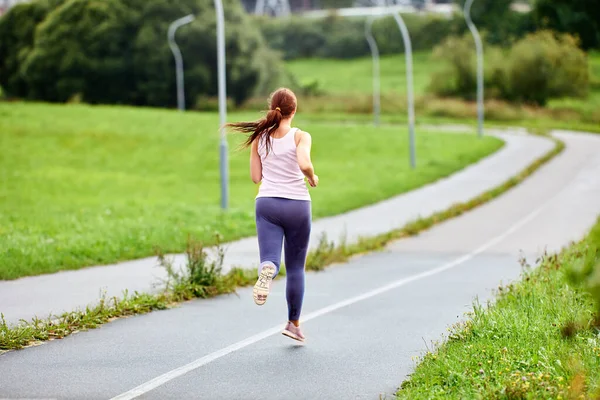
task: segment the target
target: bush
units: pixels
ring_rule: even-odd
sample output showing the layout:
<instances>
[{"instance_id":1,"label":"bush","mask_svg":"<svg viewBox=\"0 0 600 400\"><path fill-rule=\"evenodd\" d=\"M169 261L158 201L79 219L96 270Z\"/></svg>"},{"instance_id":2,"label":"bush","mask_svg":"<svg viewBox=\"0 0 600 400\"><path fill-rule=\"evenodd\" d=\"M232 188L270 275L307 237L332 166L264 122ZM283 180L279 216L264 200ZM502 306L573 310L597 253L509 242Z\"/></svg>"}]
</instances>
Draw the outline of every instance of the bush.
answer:
<instances>
[{"instance_id":1,"label":"bush","mask_svg":"<svg viewBox=\"0 0 600 400\"><path fill-rule=\"evenodd\" d=\"M331 58L349 58L371 55L365 36L365 18L344 18L332 15L321 19L299 18L289 20L259 17L254 17L257 25L261 27L262 32L270 47L281 52L285 59L290 59L314 57ZM451 34L464 32L467 28L462 17L449 19L440 16L415 14L403 16L411 36L412 47L414 51L430 49ZM395 21L392 17L384 17L376 21L373 25L373 33L376 39L381 54L390 54L404 51L402 36Z\"/></svg>"},{"instance_id":2,"label":"bush","mask_svg":"<svg viewBox=\"0 0 600 400\"><path fill-rule=\"evenodd\" d=\"M467 100L474 100L476 96L477 85L476 78L476 52L473 38L469 32L461 37L450 37L434 49L434 58L441 63L446 63L447 67L434 74L429 86L429 90L442 97L457 96ZM502 49L492 46L486 46L484 60L484 87L489 97L503 97L506 91L505 87L506 75L503 59L504 55Z\"/></svg>"},{"instance_id":3,"label":"bush","mask_svg":"<svg viewBox=\"0 0 600 400\"><path fill-rule=\"evenodd\" d=\"M586 54L578 48L576 40L570 35L556 35L548 31L542 31L529 35L515 45L511 52L508 69L509 99L543 105L551 98L568 96L577 97L583 97L587 95L589 87L589 72Z\"/></svg>"},{"instance_id":4,"label":"bush","mask_svg":"<svg viewBox=\"0 0 600 400\"><path fill-rule=\"evenodd\" d=\"M551 98L568 96L581 97L587 94L589 87L589 74L586 54L578 48L575 39L568 35L557 35L547 31L541 31L534 34L530 34L521 40L508 52L492 46L486 46L484 64L484 82L486 97L543 105ZM434 50L435 57L442 62L447 62L447 67L433 75L428 90L440 96L457 96L472 101L476 95L476 58L474 42L470 35L466 35L461 38L453 37L449 38Z\"/></svg>"},{"instance_id":5,"label":"bush","mask_svg":"<svg viewBox=\"0 0 600 400\"><path fill-rule=\"evenodd\" d=\"M371 55L365 37L365 17L348 18L340 17L333 13L324 18L305 18L283 19L263 17L253 17L270 47L281 52L285 59L291 59L312 57L335 58L349 58ZM531 15L511 11L508 7L509 1L487 0L490 5L501 11L502 18L498 18L496 14L489 13L477 0L473 7L473 19L481 30L487 33L486 38L491 44L507 45L535 30L535 25ZM430 50L450 36L463 34L468 31L462 13L449 17L427 14L406 14L402 16L410 34L413 51ZM401 34L393 17L387 16L376 20L372 28L381 54L389 54L405 52Z\"/></svg>"},{"instance_id":6,"label":"bush","mask_svg":"<svg viewBox=\"0 0 600 400\"><path fill-rule=\"evenodd\" d=\"M38 99L64 102L76 95L80 94L82 98L91 103L102 102L114 103L119 101L128 102L123 96L130 93L133 71L129 66L123 56L129 53L128 41L130 32L135 29L131 12L117 0L108 0L104 2L89 2L85 0L69 0L51 12L38 26L36 30L33 49L24 61L21 70L22 75L27 83L29 96Z\"/></svg>"},{"instance_id":7,"label":"bush","mask_svg":"<svg viewBox=\"0 0 600 400\"><path fill-rule=\"evenodd\" d=\"M259 17L254 19L256 24L261 27L262 33L270 48L280 51L285 59L305 58L313 55L318 52L325 45L326 39L321 25L317 23L305 23L309 21L300 18L288 20Z\"/></svg>"},{"instance_id":8,"label":"bush","mask_svg":"<svg viewBox=\"0 0 600 400\"><path fill-rule=\"evenodd\" d=\"M473 40L466 36L460 37L450 37L442 44L434 49L434 59L441 61L446 61L448 68L433 75L430 85L430 90L441 96L447 96L456 95L468 99L473 97L476 89L476 77L474 49Z\"/></svg>"},{"instance_id":9,"label":"bush","mask_svg":"<svg viewBox=\"0 0 600 400\"><path fill-rule=\"evenodd\" d=\"M66 101L76 99L91 103L113 103L167 107L176 105L175 63L166 37L168 27L173 20L191 13L196 16L195 21L177 31L177 41L184 57L186 101L190 107L200 95L214 96L218 93L215 21L214 7L211 0L133 0L127 1L46 0L16 6L0 19L0 81L9 95L49 101ZM227 71L227 90L232 99L238 104L260 91L265 94L278 85L283 76L280 57L266 46L258 28L253 26L237 0L226 0L224 5L226 21Z\"/></svg>"}]
</instances>

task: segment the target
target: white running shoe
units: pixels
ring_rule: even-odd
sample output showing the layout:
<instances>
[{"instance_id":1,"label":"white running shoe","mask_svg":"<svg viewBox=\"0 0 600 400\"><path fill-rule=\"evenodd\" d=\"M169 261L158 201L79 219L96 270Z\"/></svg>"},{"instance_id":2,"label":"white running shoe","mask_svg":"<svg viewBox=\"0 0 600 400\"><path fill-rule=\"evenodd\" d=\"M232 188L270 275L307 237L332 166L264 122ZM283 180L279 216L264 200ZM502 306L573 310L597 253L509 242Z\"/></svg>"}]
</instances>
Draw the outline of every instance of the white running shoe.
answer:
<instances>
[{"instance_id":1,"label":"white running shoe","mask_svg":"<svg viewBox=\"0 0 600 400\"><path fill-rule=\"evenodd\" d=\"M253 289L253 296L254 300L257 305L261 305L265 304L268 295L270 291L270 286L276 271L275 264L269 263L263 266L260 273L257 281Z\"/></svg>"}]
</instances>

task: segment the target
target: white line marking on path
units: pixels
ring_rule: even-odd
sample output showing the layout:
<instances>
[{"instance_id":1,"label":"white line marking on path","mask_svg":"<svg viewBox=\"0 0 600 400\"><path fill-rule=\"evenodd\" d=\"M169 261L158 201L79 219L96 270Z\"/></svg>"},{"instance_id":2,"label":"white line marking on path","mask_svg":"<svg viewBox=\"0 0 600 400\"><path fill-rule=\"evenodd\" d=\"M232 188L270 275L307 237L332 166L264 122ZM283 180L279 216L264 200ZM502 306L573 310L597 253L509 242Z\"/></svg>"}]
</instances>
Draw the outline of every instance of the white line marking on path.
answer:
<instances>
[{"instance_id":1,"label":"white line marking on path","mask_svg":"<svg viewBox=\"0 0 600 400\"><path fill-rule=\"evenodd\" d=\"M453 268L473 258L479 254L499 243L525 225L543 211L556 196L555 195L532 212L515 224L502 234L494 238L472 252L439 267L405 278L396 281L365 293L328 306L308 314L302 318L303 323L353 304L376 296L418 280L432 276ZM142 395L174 379L234 352L281 332L281 326L277 326L257 334L170 371L138 386L129 391L114 397L109 400L130 400Z\"/></svg>"}]
</instances>

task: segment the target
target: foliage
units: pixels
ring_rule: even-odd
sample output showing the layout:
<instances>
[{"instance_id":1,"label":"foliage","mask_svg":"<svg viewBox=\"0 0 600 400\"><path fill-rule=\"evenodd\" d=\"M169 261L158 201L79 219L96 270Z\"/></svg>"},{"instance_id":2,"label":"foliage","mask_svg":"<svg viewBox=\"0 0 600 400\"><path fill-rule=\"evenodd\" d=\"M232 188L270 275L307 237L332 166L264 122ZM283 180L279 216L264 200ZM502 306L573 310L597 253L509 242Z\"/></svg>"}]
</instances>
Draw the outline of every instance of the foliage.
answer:
<instances>
[{"instance_id":1,"label":"foliage","mask_svg":"<svg viewBox=\"0 0 600 400\"><path fill-rule=\"evenodd\" d=\"M61 4L63 0L41 0L33 2L18 4L12 7L8 13L0 19L0 83L6 92L18 97L28 97L28 91L26 82L20 68L33 48L36 26L43 21L51 10Z\"/></svg>"},{"instance_id":2,"label":"foliage","mask_svg":"<svg viewBox=\"0 0 600 400\"><path fill-rule=\"evenodd\" d=\"M283 19L254 17L270 47L281 52L286 60L312 57L329 58L352 58L371 55L365 36L365 17L347 18L332 13L322 18L305 18ZM507 0L503 0L498 3L488 0L490 8L503 14L500 18L491 17L481 6L479 1L475 2L472 13L474 21L481 30L485 32L487 41L492 44L507 45L536 29L531 15L514 12L506 7ZM410 35L413 51L430 50L450 35L461 35L468 31L462 14L458 13L449 17L430 14L406 14L402 16L407 26ZM404 52L403 40L396 22L392 16L376 18L372 29L381 55L400 53Z\"/></svg>"},{"instance_id":3,"label":"foliage","mask_svg":"<svg viewBox=\"0 0 600 400\"><path fill-rule=\"evenodd\" d=\"M557 255L544 256L539 265L533 270L526 263L522 281L498 287L498 297L488 308L476 303L468 319L449 328L448 340L423 356L415 370L397 393L398 398L458 399L471 398L510 399L596 399L600 393L600 339L593 319L594 305L590 295L569 283L568 273L590 249L600 246L600 219L591 233L584 241L574 244Z\"/></svg>"},{"instance_id":4,"label":"foliage","mask_svg":"<svg viewBox=\"0 0 600 400\"><path fill-rule=\"evenodd\" d=\"M365 18L346 18L330 15L324 18L319 19L297 18L289 20L266 18L259 18L257 21L269 46L281 52L286 60L312 57L335 58L353 58L371 54L365 36ZM410 32L413 50L417 51L431 48L449 34L464 31L466 27L463 20L458 18L448 19L439 16L414 14L403 16ZM403 52L404 48L402 37L395 20L391 17L383 17L376 20L373 25L373 34L376 39L381 55Z\"/></svg>"},{"instance_id":5,"label":"foliage","mask_svg":"<svg viewBox=\"0 0 600 400\"><path fill-rule=\"evenodd\" d=\"M485 59L485 84L488 96L513 101L545 105L549 99L566 96L583 97L589 92L589 72L587 56L578 46L574 38L568 35L557 34L547 31L539 31L520 40L507 52L491 46L487 47ZM432 77L430 90L441 96L459 96L469 100L473 100L476 90L476 61L473 41L467 35L461 38L451 37L435 49L435 55L442 62L447 60L447 68L436 72Z\"/></svg>"},{"instance_id":6,"label":"foliage","mask_svg":"<svg viewBox=\"0 0 600 400\"><path fill-rule=\"evenodd\" d=\"M435 59L447 63L448 69L441 70L434 74L431 79L430 89L438 95L443 96L457 95L467 99L473 99L476 88L476 81L475 56L474 52L473 39L466 35L461 37L451 36L440 45L435 48L434 53Z\"/></svg>"},{"instance_id":7,"label":"foliage","mask_svg":"<svg viewBox=\"0 0 600 400\"><path fill-rule=\"evenodd\" d=\"M194 105L199 97L210 97L217 94L216 22L213 2L209 0L136 0L128 1L45 0L16 6L0 19L0 43L8 43L0 48L0 83L9 95L47 101L67 101L75 98L83 102L160 106L167 107L176 105L175 63L167 41L167 29L174 20L190 13L197 17L190 25L182 27L177 31L177 41L184 58L186 100L188 105ZM267 48L258 28L253 26L237 0L226 0L224 4L226 21L227 83L228 94L237 104L257 93L266 94L277 86L284 77L281 61L277 54Z\"/></svg>"},{"instance_id":8,"label":"foliage","mask_svg":"<svg viewBox=\"0 0 600 400\"><path fill-rule=\"evenodd\" d=\"M509 9L514 0L478 0L473 2L470 13L472 20L479 30L486 33L487 42L491 44L505 46L520 38L525 34L534 31L536 27L530 13L521 13L515 12ZM466 0L457 0L457 4L463 11Z\"/></svg>"},{"instance_id":9,"label":"foliage","mask_svg":"<svg viewBox=\"0 0 600 400\"><path fill-rule=\"evenodd\" d=\"M35 34L34 47L22 64L21 72L27 83L30 98L64 102L79 94L85 101L93 103L102 102L113 103L129 93L128 87L133 79L133 71L122 56L129 53L128 38L135 30L134 21L129 10L119 0L108 0L104 2L81 0L69 0L48 14L44 21L37 25ZM129 102L125 97L122 102Z\"/></svg>"},{"instance_id":10,"label":"foliage","mask_svg":"<svg viewBox=\"0 0 600 400\"><path fill-rule=\"evenodd\" d=\"M533 13L536 23L540 28L556 30L562 32L567 32L575 35L580 39L582 48L588 50L592 48L600 49L600 7L597 0L536 0Z\"/></svg>"},{"instance_id":11,"label":"foliage","mask_svg":"<svg viewBox=\"0 0 600 400\"><path fill-rule=\"evenodd\" d=\"M579 248L578 251L569 255L567 274L570 281L576 285L588 291L595 301L596 322L600 327L600 217L597 223L592 229L589 234L589 239L584 247Z\"/></svg>"},{"instance_id":12,"label":"foliage","mask_svg":"<svg viewBox=\"0 0 600 400\"><path fill-rule=\"evenodd\" d=\"M551 98L568 96L577 97L583 97L588 93L589 85L589 72L587 56L582 50L578 48L576 40L568 34L556 35L548 31L539 31L524 38L515 45L511 52L507 70L508 90L505 91L509 100L525 101L543 105Z\"/></svg>"}]
</instances>

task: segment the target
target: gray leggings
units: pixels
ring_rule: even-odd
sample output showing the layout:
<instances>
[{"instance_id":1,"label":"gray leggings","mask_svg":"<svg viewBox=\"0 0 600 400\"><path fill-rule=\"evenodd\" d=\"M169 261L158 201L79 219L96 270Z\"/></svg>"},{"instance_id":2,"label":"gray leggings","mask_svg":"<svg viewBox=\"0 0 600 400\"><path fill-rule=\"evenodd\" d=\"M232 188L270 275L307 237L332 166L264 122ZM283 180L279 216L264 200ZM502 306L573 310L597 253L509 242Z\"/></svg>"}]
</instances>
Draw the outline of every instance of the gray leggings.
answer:
<instances>
[{"instance_id":1,"label":"gray leggings","mask_svg":"<svg viewBox=\"0 0 600 400\"><path fill-rule=\"evenodd\" d=\"M258 239L261 265L259 273L265 263L272 262L276 267L276 273L279 273L282 251L282 244L285 240L286 290L286 296L288 307L288 320L293 321L299 320L303 302L305 282L305 265L311 229L311 202L306 200L296 200L272 197L261 197L256 199L256 224Z\"/></svg>"}]
</instances>

